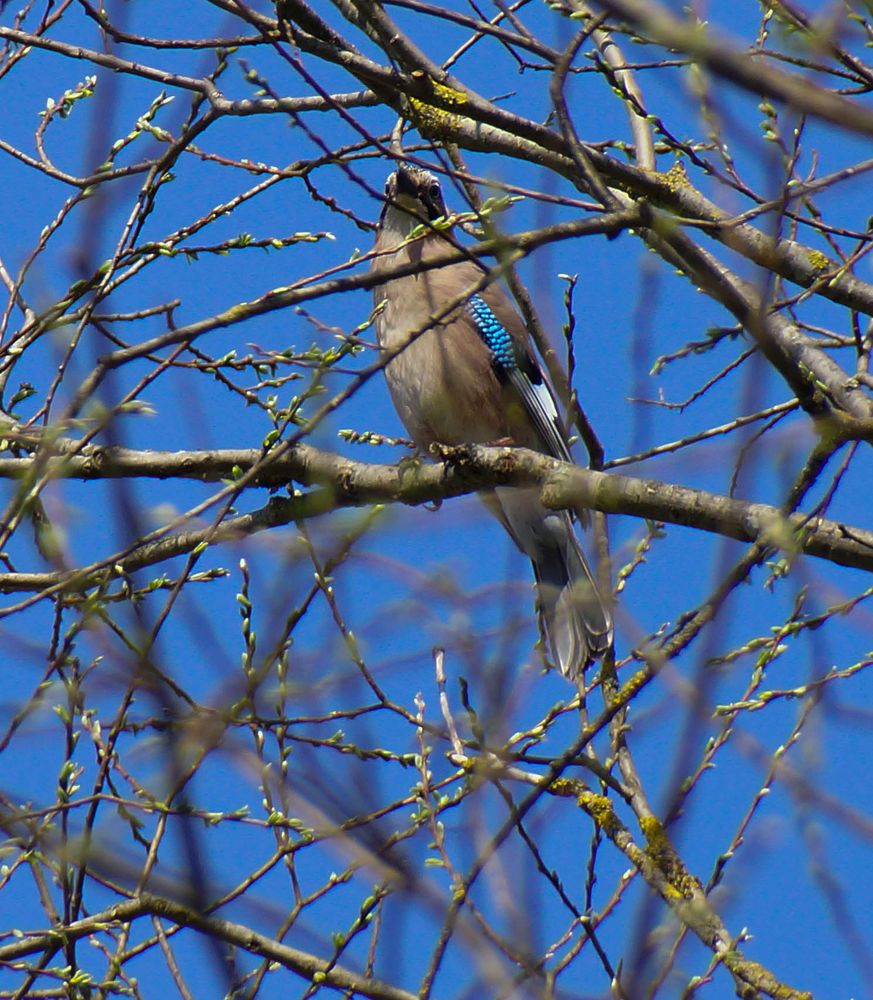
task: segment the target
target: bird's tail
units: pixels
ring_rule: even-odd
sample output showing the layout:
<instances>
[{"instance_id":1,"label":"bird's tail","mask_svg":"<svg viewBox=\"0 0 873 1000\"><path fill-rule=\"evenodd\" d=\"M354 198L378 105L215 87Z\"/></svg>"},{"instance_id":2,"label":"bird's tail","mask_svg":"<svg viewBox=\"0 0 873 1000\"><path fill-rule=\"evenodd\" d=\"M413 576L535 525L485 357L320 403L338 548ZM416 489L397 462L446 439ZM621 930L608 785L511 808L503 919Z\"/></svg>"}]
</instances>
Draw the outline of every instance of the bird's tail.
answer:
<instances>
[{"instance_id":1,"label":"bird's tail","mask_svg":"<svg viewBox=\"0 0 873 1000\"><path fill-rule=\"evenodd\" d=\"M565 512L550 512L544 517L540 528L536 529L537 545L531 557L538 586L539 614L554 657L561 671L572 681L580 678L588 665L603 655L613 643L613 621L600 595L591 570L582 551L570 518Z\"/></svg>"},{"instance_id":2,"label":"bird's tail","mask_svg":"<svg viewBox=\"0 0 873 1000\"><path fill-rule=\"evenodd\" d=\"M562 673L573 682L581 678L586 667L609 649L613 639L613 624L611 615L600 595L595 579L582 551L570 515L564 511L549 511L538 502L519 504L518 492L510 499L503 490L497 490L502 519L518 545L531 559L538 587L538 608L543 630L548 638L552 654Z\"/></svg>"}]
</instances>

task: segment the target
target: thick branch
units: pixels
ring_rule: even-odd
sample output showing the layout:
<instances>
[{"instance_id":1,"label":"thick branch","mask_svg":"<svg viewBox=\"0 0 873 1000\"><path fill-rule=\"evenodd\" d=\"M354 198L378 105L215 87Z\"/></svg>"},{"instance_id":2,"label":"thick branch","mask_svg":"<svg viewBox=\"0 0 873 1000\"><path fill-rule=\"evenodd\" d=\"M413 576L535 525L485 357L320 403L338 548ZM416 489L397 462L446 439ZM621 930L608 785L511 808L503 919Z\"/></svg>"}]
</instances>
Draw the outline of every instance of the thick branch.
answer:
<instances>
[{"instance_id":1,"label":"thick branch","mask_svg":"<svg viewBox=\"0 0 873 1000\"><path fill-rule=\"evenodd\" d=\"M541 164L570 179L577 180L575 163L561 133L494 105L453 78L441 73L436 82L450 85L439 90L421 66L404 73L391 66L383 66L359 54L351 44L324 29L324 37L316 37L287 22L293 41L303 50L346 69L355 79L378 92L386 103L401 114L409 114L408 101L431 106L443 139L468 149L497 153ZM726 212L695 189L690 182L643 169L586 146L587 153L598 173L617 187L689 219L706 224L705 232L754 262L830 300L873 316L873 286L846 272L840 264L793 240L778 240L747 223L734 223ZM284 4L301 21L308 7L299 0ZM859 165L859 170L872 168L870 162ZM797 198L803 194L798 185Z\"/></svg>"},{"instance_id":2,"label":"thick branch","mask_svg":"<svg viewBox=\"0 0 873 1000\"><path fill-rule=\"evenodd\" d=\"M31 955L57 948L64 942L106 932L108 926L127 923L143 915L153 915L193 929L287 968L309 981L320 981L329 986L378 1000L415 1000L414 995L384 982L355 972L279 942L248 927L215 917L208 917L193 908L162 897L144 893L134 899L114 905L99 913L41 934L35 933L0 948L0 965Z\"/></svg>"},{"instance_id":3,"label":"thick branch","mask_svg":"<svg viewBox=\"0 0 873 1000\"><path fill-rule=\"evenodd\" d=\"M873 570L873 531L798 513L786 517L778 507L739 500L674 484L594 471L563 463L526 449L472 445L439 449L444 460L441 464L407 463L386 466L358 462L303 444L266 455L256 450L166 453L88 448L85 454L52 459L54 476L89 480L128 477L199 479L207 483L234 478L256 468L250 480L253 485L276 487L295 482L314 489L290 498L273 498L264 508L214 525L173 534L69 573L0 573L0 592L80 591L95 585L109 573L130 573L189 552L205 544L214 545L347 507L384 503L415 505L456 497L500 485L540 486L545 504L555 508L583 508L647 518L685 526L795 554L804 553L848 567ZM22 478L33 469L33 459L0 459L0 478Z\"/></svg>"},{"instance_id":4,"label":"thick branch","mask_svg":"<svg viewBox=\"0 0 873 1000\"><path fill-rule=\"evenodd\" d=\"M798 113L813 116L856 134L873 136L873 110L817 85L812 79L778 70L753 54L739 51L738 47L698 20L681 20L653 0L597 0L600 6L635 25L650 38L666 48L685 53L714 72L752 93L782 101Z\"/></svg>"},{"instance_id":5,"label":"thick branch","mask_svg":"<svg viewBox=\"0 0 873 1000\"><path fill-rule=\"evenodd\" d=\"M812 1000L811 994L793 988L781 982L762 965L745 957L710 901L701 883L688 869L672 843L662 823L651 813L639 819L646 846L639 845L616 811L611 799L591 791L586 783L576 778L529 772L507 764L495 754L483 754L473 757L457 752L451 756L452 762L469 773L494 781L517 781L557 797L572 798L612 843L637 869L652 890L660 896L681 923L699 937L702 943L717 955L738 982L738 996L758 996L751 989L782 1000ZM619 988L617 995L624 997L626 993Z\"/></svg>"},{"instance_id":6,"label":"thick branch","mask_svg":"<svg viewBox=\"0 0 873 1000\"><path fill-rule=\"evenodd\" d=\"M584 185L566 136L492 104L438 67L403 38L380 8L342 3L343 14L378 41L406 73L378 66L340 43L338 36L320 25L302 0L286 0L283 9L288 17L295 17L320 36L301 31L289 20L286 26L294 42L317 56L342 65L362 81L384 95L386 103L413 120L424 134L470 148L502 153L539 162ZM652 244L674 264L678 254L683 270L742 321L763 347L765 353L807 409L815 415L831 403L861 419L873 415L870 399L854 388L849 375L821 351L800 343L792 323L769 315L751 285L738 279L729 269L696 246L681 230L675 232L675 218L663 219L653 212L651 222L657 234ZM596 173L615 187L682 215L710 224L703 231L767 269L857 310L873 314L873 287L847 274L844 267L791 241L777 241L746 223L732 223L723 211L702 197L683 177L679 179L641 170L585 147L585 153ZM828 399L816 394L817 385L825 387Z\"/></svg>"}]
</instances>

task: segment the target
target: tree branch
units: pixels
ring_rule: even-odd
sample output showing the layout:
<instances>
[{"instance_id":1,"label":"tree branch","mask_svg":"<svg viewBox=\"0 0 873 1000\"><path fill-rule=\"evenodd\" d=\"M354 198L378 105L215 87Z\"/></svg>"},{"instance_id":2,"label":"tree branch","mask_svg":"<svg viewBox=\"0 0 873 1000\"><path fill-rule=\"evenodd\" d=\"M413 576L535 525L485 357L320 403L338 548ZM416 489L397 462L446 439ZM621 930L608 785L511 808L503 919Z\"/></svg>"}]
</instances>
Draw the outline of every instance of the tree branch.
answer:
<instances>
[{"instance_id":1,"label":"tree branch","mask_svg":"<svg viewBox=\"0 0 873 1000\"><path fill-rule=\"evenodd\" d=\"M416 1000L414 995L380 980L356 973L348 969L277 941L246 926L216 917L206 916L193 908L166 898L143 892L137 898L111 906L101 912L44 933L30 934L16 942L0 947L0 963L6 963L43 951L56 949L64 940L75 940L105 932L108 925L123 924L144 915L153 915L193 929L287 968L308 980L378 1000Z\"/></svg>"},{"instance_id":2,"label":"tree branch","mask_svg":"<svg viewBox=\"0 0 873 1000\"><path fill-rule=\"evenodd\" d=\"M873 531L799 513L785 514L775 506L744 501L679 485L580 468L525 449L474 445L434 448L444 461L439 464L408 463L381 465L359 462L302 444L266 454L255 449L168 453L89 447L83 455L58 456L49 463L53 476L89 480L116 478L177 478L216 482L251 473L250 483L263 487L279 487L294 482L314 489L291 497L275 497L263 508L210 526L172 534L145 543L125 553L111 555L77 571L0 574L0 592L82 592L104 579L106 574L130 573L192 551L199 546L227 542L343 508L381 503L400 503L414 506L459 496L499 486L540 487L544 504L554 508L581 508L658 520L748 542L755 542L792 554L806 554L848 567L873 570ZM34 459L0 459L0 478L24 478L34 469Z\"/></svg>"},{"instance_id":3,"label":"tree branch","mask_svg":"<svg viewBox=\"0 0 873 1000\"><path fill-rule=\"evenodd\" d=\"M598 5L625 19L654 41L668 49L687 53L690 57L724 78L753 93L781 101L800 114L811 115L855 134L873 136L873 110L816 85L814 80L775 69L753 54L739 51L736 45L696 19L681 20L653 0L598 0Z\"/></svg>"}]
</instances>

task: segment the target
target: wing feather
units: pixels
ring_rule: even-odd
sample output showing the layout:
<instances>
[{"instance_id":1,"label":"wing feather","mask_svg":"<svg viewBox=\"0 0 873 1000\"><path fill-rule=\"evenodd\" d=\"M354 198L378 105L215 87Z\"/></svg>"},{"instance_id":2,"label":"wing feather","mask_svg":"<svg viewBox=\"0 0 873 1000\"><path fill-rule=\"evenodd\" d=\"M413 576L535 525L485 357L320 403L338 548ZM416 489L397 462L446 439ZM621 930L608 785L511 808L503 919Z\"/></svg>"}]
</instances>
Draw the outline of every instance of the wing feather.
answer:
<instances>
[{"instance_id":1,"label":"wing feather","mask_svg":"<svg viewBox=\"0 0 873 1000\"><path fill-rule=\"evenodd\" d=\"M499 318L495 310L482 293L471 297L467 305L467 311L480 337L491 352L493 365L501 381L513 388L542 443L544 453L565 461L572 461L553 391L536 361L528 342L526 334L510 327ZM509 303L494 302L504 315ZM520 326L517 320L511 327Z\"/></svg>"}]
</instances>

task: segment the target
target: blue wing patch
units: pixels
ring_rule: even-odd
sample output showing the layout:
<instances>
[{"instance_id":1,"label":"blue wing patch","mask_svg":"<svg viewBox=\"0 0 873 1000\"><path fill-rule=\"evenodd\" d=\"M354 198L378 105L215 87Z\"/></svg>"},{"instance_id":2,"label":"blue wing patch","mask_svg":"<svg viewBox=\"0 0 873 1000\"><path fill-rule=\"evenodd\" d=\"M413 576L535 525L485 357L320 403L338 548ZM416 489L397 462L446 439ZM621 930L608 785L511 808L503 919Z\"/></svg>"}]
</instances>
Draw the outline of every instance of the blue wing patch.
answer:
<instances>
[{"instance_id":1,"label":"blue wing patch","mask_svg":"<svg viewBox=\"0 0 873 1000\"><path fill-rule=\"evenodd\" d=\"M510 370L517 368L518 364L514 343L510 334L497 318L492 310L481 296L475 295L467 302L466 309L473 320L480 337L491 351L495 360L503 369Z\"/></svg>"},{"instance_id":2,"label":"blue wing patch","mask_svg":"<svg viewBox=\"0 0 873 1000\"><path fill-rule=\"evenodd\" d=\"M519 348L509 332L498 319L491 308L481 296L475 294L467 301L466 308L480 337L491 352L495 366L499 368L498 377L514 389L527 415L542 440L544 452L565 461L572 461L564 435L552 391L546 383L534 360Z\"/></svg>"}]
</instances>

